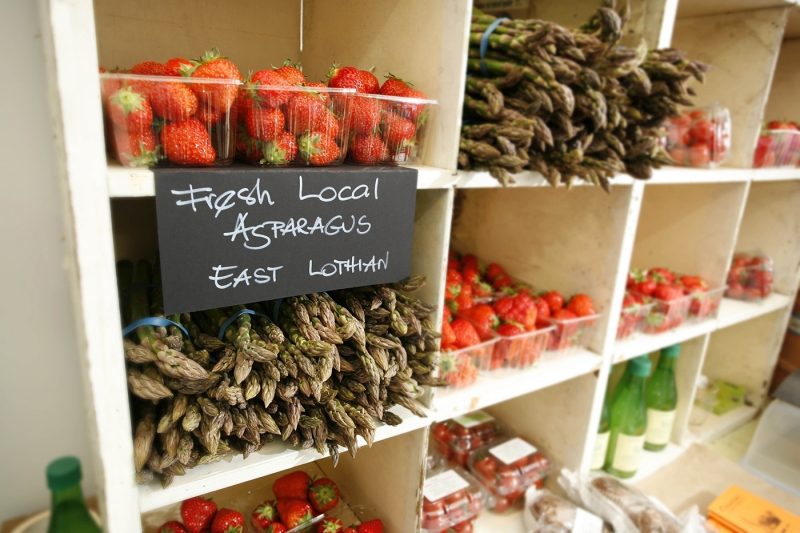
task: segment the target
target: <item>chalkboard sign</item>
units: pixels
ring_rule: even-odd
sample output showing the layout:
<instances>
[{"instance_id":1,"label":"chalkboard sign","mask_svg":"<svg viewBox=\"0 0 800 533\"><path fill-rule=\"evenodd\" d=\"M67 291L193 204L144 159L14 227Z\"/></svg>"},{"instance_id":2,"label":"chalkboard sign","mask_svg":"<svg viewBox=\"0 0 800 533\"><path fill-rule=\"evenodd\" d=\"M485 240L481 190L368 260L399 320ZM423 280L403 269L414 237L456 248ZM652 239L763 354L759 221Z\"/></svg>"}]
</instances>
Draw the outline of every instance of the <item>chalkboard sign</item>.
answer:
<instances>
[{"instance_id":1,"label":"chalkboard sign","mask_svg":"<svg viewBox=\"0 0 800 533\"><path fill-rule=\"evenodd\" d=\"M417 170L397 167L346 167L269 169L235 166L209 169L156 169L155 175L159 244L165 310L167 314L266 300L300 294L397 281L409 275L416 192Z\"/></svg>"}]
</instances>

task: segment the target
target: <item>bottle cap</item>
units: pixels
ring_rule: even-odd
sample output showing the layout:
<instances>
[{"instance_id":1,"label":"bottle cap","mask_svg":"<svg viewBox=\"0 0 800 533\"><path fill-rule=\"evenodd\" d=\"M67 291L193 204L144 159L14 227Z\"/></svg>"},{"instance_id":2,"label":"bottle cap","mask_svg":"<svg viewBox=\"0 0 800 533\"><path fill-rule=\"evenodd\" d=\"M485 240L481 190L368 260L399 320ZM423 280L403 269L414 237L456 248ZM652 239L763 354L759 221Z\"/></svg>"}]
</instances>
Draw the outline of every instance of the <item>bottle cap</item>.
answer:
<instances>
[{"instance_id":1,"label":"bottle cap","mask_svg":"<svg viewBox=\"0 0 800 533\"><path fill-rule=\"evenodd\" d=\"M82 477L80 461L77 457L71 456L66 456L52 461L46 468L47 485L50 490L60 490L65 489L80 483Z\"/></svg>"},{"instance_id":2,"label":"bottle cap","mask_svg":"<svg viewBox=\"0 0 800 533\"><path fill-rule=\"evenodd\" d=\"M661 355L669 357L678 357L680 353L681 348L680 344L666 347L661 350Z\"/></svg>"},{"instance_id":3,"label":"bottle cap","mask_svg":"<svg viewBox=\"0 0 800 533\"><path fill-rule=\"evenodd\" d=\"M630 364L631 368L631 372L633 376L645 377L649 376L651 368L651 362L648 356L640 356L632 360L631 360Z\"/></svg>"}]
</instances>

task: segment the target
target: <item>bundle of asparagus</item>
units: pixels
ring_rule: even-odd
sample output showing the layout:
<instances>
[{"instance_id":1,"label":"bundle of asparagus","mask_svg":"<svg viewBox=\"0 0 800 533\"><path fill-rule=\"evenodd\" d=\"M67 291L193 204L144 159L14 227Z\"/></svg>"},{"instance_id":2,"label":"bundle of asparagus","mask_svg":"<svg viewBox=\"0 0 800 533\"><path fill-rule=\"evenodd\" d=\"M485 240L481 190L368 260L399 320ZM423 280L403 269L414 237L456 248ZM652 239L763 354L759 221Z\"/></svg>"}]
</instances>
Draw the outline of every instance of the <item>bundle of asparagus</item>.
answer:
<instances>
[{"instance_id":1,"label":"bundle of asparagus","mask_svg":"<svg viewBox=\"0 0 800 533\"><path fill-rule=\"evenodd\" d=\"M438 352L438 336L431 321L434 308L408 295L425 283L420 276L398 283L286 298L279 309L277 324L268 318L270 306L262 304L189 313L168 317L188 329L188 339L177 326L161 327L141 326L124 343L133 409L135 466L141 483L157 477L166 484L192 466L215 461L234 451L247 455L277 438L292 446L330 452L336 465L341 445L354 456L358 448L357 435L372 445L377 421L392 425L400 424L402 418L388 409L397 404L420 416L425 416L417 401L423 385L439 385L432 373ZM128 306L123 312L125 320L136 320L144 316L163 316L160 289L152 282L149 262L122 262L118 266L122 302ZM236 317L219 340L217 334L232 316Z\"/></svg>"},{"instance_id":2,"label":"bundle of asparagus","mask_svg":"<svg viewBox=\"0 0 800 533\"><path fill-rule=\"evenodd\" d=\"M627 3L621 13L616 11L613 0L605 0L603 5L583 27L573 31L554 23L540 20L507 20L500 22L475 8L472 19L465 100L465 115L458 162L461 169L486 169L504 185L514 181L512 174L527 169L538 171L554 186L577 178L608 188L610 179L617 173L626 172L636 178L649 179L653 168L672 162L660 143L664 118L677 114L679 105L692 105L693 91L688 85L692 77L702 83L707 65L686 59L682 52L672 49L648 50L644 44L634 48L618 44L630 14ZM480 44L492 23L498 24L487 38L488 51L481 60Z\"/></svg>"}]
</instances>

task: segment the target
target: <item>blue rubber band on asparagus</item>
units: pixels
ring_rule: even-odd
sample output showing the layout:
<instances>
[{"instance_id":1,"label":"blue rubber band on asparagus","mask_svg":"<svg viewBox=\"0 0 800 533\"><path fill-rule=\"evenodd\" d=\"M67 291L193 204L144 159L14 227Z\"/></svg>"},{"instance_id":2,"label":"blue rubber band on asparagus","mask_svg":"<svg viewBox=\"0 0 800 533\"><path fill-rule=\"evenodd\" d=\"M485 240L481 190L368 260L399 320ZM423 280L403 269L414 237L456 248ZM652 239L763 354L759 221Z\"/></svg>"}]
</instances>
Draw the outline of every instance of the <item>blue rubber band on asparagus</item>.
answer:
<instances>
[{"instance_id":1,"label":"blue rubber band on asparagus","mask_svg":"<svg viewBox=\"0 0 800 533\"><path fill-rule=\"evenodd\" d=\"M189 338L189 334L185 327L179 323L163 317L158 317L153 316L149 317L146 317L136 320L123 328L123 336L127 336L138 328L145 326L163 327L174 326L180 329L186 338Z\"/></svg>"},{"instance_id":2,"label":"blue rubber band on asparagus","mask_svg":"<svg viewBox=\"0 0 800 533\"><path fill-rule=\"evenodd\" d=\"M219 340L223 340L225 333L234 321L244 314L253 315L259 314L255 311L250 309L244 308L236 312L227 319L222 325L219 330L218 335Z\"/></svg>"},{"instance_id":3,"label":"blue rubber band on asparagus","mask_svg":"<svg viewBox=\"0 0 800 533\"><path fill-rule=\"evenodd\" d=\"M487 77L488 73L484 60L486 54L488 50L489 38L491 35L501 23L510 19L503 17L494 20L487 28L482 35L479 47L480 57L480 68L483 75Z\"/></svg>"}]
</instances>

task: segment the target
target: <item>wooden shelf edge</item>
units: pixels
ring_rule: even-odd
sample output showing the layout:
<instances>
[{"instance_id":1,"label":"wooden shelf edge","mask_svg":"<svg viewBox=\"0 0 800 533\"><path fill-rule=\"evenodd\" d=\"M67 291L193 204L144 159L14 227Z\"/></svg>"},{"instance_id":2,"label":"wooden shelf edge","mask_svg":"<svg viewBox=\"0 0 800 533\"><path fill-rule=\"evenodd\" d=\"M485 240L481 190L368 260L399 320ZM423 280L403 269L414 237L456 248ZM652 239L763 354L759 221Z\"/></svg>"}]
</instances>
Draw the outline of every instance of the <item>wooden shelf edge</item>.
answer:
<instances>
[{"instance_id":1,"label":"wooden shelf edge","mask_svg":"<svg viewBox=\"0 0 800 533\"><path fill-rule=\"evenodd\" d=\"M108 194L110 198L130 198L151 197L155 196L154 171L148 168L136 167L125 167L113 162L109 162L107 173ZM434 167L422 166L412 166L418 170L418 189L444 189L452 187L458 178L453 171Z\"/></svg>"},{"instance_id":2,"label":"wooden shelf edge","mask_svg":"<svg viewBox=\"0 0 800 533\"><path fill-rule=\"evenodd\" d=\"M703 410L697 406L693 406L689 424L689 443L696 442L705 443L720 437L738 428L753 419L758 414L758 408L754 406L742 405L722 415L717 415ZM691 420L693 416L698 416L698 411L703 411L699 415L704 417L704 421L700 424L693 426Z\"/></svg>"},{"instance_id":3,"label":"wooden shelf edge","mask_svg":"<svg viewBox=\"0 0 800 533\"><path fill-rule=\"evenodd\" d=\"M444 389L435 393L432 404L432 413L435 420L444 420L528 394L590 373L600 368L603 359L598 355L583 348L570 353L560 354L550 354L556 359L541 361L529 369L521 370L504 369L479 374L477 381L471 385L462 388Z\"/></svg>"},{"instance_id":4,"label":"wooden shelf edge","mask_svg":"<svg viewBox=\"0 0 800 533\"><path fill-rule=\"evenodd\" d=\"M145 513L196 496L223 489L235 485L329 457L329 453L321 454L314 449L301 450L287 447L279 441L265 446L245 459L240 455L233 455L220 461L206 465L200 465L188 470L185 475L176 477L168 487L162 487L157 481L139 487L139 504L140 512ZM396 406L392 410L403 418L403 423L397 426L382 425L375 431L375 443L429 426L432 417L417 417L402 407ZM359 445L367 446L363 439L359 437ZM342 448L340 453L345 454L346 450Z\"/></svg>"}]
</instances>

